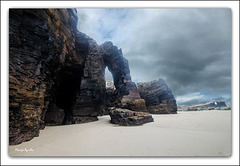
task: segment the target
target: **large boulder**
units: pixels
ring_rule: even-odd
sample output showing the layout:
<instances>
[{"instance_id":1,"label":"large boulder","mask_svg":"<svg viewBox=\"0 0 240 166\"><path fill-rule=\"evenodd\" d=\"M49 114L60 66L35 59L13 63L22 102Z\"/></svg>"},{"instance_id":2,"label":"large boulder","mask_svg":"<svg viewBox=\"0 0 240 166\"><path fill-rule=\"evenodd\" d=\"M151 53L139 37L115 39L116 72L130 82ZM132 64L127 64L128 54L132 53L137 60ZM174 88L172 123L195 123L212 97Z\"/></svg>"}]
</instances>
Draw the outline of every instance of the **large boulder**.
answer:
<instances>
[{"instance_id":1,"label":"large boulder","mask_svg":"<svg viewBox=\"0 0 240 166\"><path fill-rule=\"evenodd\" d=\"M168 86L164 80L160 79L159 80L155 80L150 82L145 82L139 83L137 84L138 90L140 94L141 98L145 100L148 112L154 114L172 114L177 113L177 106L176 101L171 90Z\"/></svg>"},{"instance_id":2,"label":"large boulder","mask_svg":"<svg viewBox=\"0 0 240 166\"><path fill-rule=\"evenodd\" d=\"M116 124L123 126L132 126L141 125L145 123L152 122L153 122L152 114L151 116L149 113L143 112L137 112L126 109L116 108L118 109L112 109L109 114L111 118L111 123Z\"/></svg>"}]
</instances>

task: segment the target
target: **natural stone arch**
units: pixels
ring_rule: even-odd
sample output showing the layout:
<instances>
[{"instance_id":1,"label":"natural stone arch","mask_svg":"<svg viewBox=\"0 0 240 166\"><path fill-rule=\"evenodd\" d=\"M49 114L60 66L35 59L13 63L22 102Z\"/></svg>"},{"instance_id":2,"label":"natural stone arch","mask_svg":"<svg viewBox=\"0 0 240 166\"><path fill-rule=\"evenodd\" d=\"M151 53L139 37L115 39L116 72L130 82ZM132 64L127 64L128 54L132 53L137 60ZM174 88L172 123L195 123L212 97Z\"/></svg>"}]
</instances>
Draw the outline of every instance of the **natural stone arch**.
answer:
<instances>
[{"instance_id":1,"label":"natural stone arch","mask_svg":"<svg viewBox=\"0 0 240 166\"><path fill-rule=\"evenodd\" d=\"M100 54L104 61L105 67L105 68L108 67L108 70L112 73L114 84L116 88L117 92L118 90L121 95L125 95L129 92L126 92L126 82L127 82L131 81L130 72L128 63L127 59L123 57L122 52L122 50L113 45L112 42L105 42L100 46L100 50L101 50Z\"/></svg>"},{"instance_id":2,"label":"natural stone arch","mask_svg":"<svg viewBox=\"0 0 240 166\"><path fill-rule=\"evenodd\" d=\"M130 72L128 61L124 56L123 58L122 50L113 45L112 42L105 42L100 46L101 52L101 56L103 57L105 65L106 65L113 76L114 84L116 88L115 93L113 94L115 98L115 106L118 107L133 108L133 107L128 104L131 104L132 106L133 102L137 99L141 99L135 83L133 81L132 83Z\"/></svg>"},{"instance_id":3,"label":"natural stone arch","mask_svg":"<svg viewBox=\"0 0 240 166\"><path fill-rule=\"evenodd\" d=\"M102 115L107 108L106 99L106 88L105 71L107 66L112 75L114 83L116 90L114 91L115 105L113 106L121 106L121 99L125 96L130 95L133 90L137 94L129 97L141 98L137 90L135 83L132 82L131 79L129 67L127 59L123 57L121 49L119 49L110 42L106 42L99 46L94 40L85 35L85 39L83 39L88 41L88 53L86 57L84 70L83 72L83 76L81 79L80 92L76 99L76 103L73 110L73 123L80 123L84 121L90 121L97 120L97 115Z\"/></svg>"}]
</instances>

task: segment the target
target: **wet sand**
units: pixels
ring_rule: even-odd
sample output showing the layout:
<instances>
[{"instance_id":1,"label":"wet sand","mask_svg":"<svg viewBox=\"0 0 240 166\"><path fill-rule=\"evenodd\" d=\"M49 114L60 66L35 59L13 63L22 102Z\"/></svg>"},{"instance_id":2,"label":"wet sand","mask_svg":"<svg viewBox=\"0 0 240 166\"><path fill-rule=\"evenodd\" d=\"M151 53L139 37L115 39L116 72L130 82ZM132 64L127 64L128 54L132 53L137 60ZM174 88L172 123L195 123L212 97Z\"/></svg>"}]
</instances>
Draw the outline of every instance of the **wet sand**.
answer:
<instances>
[{"instance_id":1,"label":"wet sand","mask_svg":"<svg viewBox=\"0 0 240 166\"><path fill-rule=\"evenodd\" d=\"M232 141L231 134L231 111L222 111L212 110L208 111L178 112L178 114L166 115L153 115L154 121L140 126L126 127L110 124L110 116L100 116L98 121L83 124L60 126L48 126L43 130L40 131L40 136L19 145L9 146L9 155L12 156L231 156L232 151L231 148Z\"/></svg>"}]
</instances>

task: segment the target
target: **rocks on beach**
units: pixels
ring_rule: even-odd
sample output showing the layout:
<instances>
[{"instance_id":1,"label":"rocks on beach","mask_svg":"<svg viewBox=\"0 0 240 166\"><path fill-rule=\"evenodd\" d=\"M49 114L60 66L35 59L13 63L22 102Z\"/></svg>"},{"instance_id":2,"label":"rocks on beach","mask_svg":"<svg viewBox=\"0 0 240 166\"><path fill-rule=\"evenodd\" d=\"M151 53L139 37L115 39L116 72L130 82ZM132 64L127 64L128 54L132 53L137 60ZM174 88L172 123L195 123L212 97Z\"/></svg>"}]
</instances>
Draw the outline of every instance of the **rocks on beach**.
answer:
<instances>
[{"instance_id":1,"label":"rocks on beach","mask_svg":"<svg viewBox=\"0 0 240 166\"><path fill-rule=\"evenodd\" d=\"M155 80L150 82L146 82L140 83L137 84L138 88L141 98L145 100L148 112L154 114L173 114L177 113L177 106L176 101L171 90L168 86L164 80L160 79L159 80Z\"/></svg>"},{"instance_id":2,"label":"rocks on beach","mask_svg":"<svg viewBox=\"0 0 240 166\"><path fill-rule=\"evenodd\" d=\"M143 112L137 112L126 109L116 108L117 109L112 109L109 114L111 118L111 123L116 124L123 126L132 126L141 125L145 123L152 122L153 122L153 117L149 113Z\"/></svg>"}]
</instances>

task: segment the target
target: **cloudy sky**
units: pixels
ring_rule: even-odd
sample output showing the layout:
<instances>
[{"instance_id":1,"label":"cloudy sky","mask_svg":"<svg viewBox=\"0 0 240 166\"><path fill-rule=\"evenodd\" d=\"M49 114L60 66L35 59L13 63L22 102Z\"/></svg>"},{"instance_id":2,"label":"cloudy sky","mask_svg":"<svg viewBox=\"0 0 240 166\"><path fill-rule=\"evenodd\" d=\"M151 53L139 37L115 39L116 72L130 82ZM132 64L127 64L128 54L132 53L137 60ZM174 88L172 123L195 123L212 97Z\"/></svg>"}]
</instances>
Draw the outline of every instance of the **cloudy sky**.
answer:
<instances>
[{"instance_id":1,"label":"cloudy sky","mask_svg":"<svg viewBox=\"0 0 240 166\"><path fill-rule=\"evenodd\" d=\"M86 34L96 40L99 45L106 41L112 41L118 48L122 48L123 55L128 59L133 82L143 82L155 80L160 78L164 79L173 92L178 104L188 104L213 100L224 100L229 106L231 103L231 10L227 8L219 8L210 9L202 8L182 9L178 8L138 9L78 9L78 29ZM111 75L106 71L106 79L111 79Z\"/></svg>"}]
</instances>

